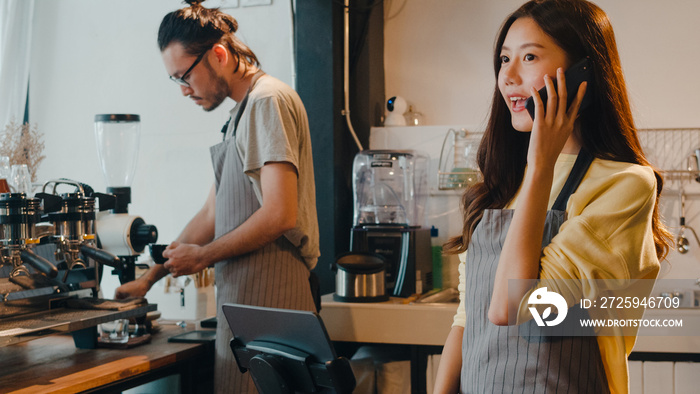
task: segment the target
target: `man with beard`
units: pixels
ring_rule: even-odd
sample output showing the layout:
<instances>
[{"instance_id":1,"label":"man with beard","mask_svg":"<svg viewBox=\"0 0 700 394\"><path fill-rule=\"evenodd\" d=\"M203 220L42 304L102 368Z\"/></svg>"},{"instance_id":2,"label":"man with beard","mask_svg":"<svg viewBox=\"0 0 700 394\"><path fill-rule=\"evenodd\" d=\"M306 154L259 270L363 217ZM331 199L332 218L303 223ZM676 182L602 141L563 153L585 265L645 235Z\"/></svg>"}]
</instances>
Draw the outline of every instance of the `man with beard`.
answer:
<instances>
[{"instance_id":1,"label":"man with beard","mask_svg":"<svg viewBox=\"0 0 700 394\"><path fill-rule=\"evenodd\" d=\"M192 0L189 7L169 13L162 21L158 35L158 42L165 67L172 80L180 85L182 93L206 111L215 110L228 96L237 103L225 128L224 141L210 148L216 180L203 207L190 221L176 240L162 253L168 262L152 267L138 279L120 286L116 291L116 298L144 296L154 283L169 273L175 277L193 274L214 264L217 290L217 326L215 372L216 392L256 392L250 376L239 372L229 346L231 335L221 311L223 302L312 311L316 310L309 284L310 271L315 265L319 255L318 230L310 137L306 112L298 95L291 87L263 72L254 53L236 37L237 20L221 11L202 7L201 0Z\"/></svg>"}]
</instances>

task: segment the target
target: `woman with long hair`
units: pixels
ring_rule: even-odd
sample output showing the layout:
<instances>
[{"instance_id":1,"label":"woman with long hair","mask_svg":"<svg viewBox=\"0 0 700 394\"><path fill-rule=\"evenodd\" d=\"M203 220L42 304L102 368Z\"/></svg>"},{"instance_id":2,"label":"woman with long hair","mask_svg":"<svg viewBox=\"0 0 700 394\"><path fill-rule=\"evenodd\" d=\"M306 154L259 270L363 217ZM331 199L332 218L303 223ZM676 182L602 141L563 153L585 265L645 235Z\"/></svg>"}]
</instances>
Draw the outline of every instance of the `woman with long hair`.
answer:
<instances>
[{"instance_id":1,"label":"woman with long hair","mask_svg":"<svg viewBox=\"0 0 700 394\"><path fill-rule=\"evenodd\" d=\"M562 284L557 289L572 308L581 292L591 295L607 290L626 292L631 281L643 279L653 282L659 272L659 261L668 251L670 238L659 217L658 202L663 183L661 175L650 166L641 149L631 111L612 27L606 13L593 3L583 0L530 0L507 18L497 36L493 60L497 80L489 120L477 155L484 181L468 189L461 200L464 217L462 234L447 241L446 251L460 254L460 306L443 351L434 392L539 392L552 390L562 392L628 392L627 358L635 342L634 335L537 337L522 335L518 331L531 289L523 284L531 280L553 284L558 280L576 280L584 284L573 290ZM565 71L585 58L593 78L567 92ZM535 103L532 117L525 106L529 96ZM602 280L611 280L615 287L603 289ZM545 103L538 91L545 86L548 99ZM639 309L627 313L640 319ZM582 107L585 94L590 105Z\"/></svg>"}]
</instances>

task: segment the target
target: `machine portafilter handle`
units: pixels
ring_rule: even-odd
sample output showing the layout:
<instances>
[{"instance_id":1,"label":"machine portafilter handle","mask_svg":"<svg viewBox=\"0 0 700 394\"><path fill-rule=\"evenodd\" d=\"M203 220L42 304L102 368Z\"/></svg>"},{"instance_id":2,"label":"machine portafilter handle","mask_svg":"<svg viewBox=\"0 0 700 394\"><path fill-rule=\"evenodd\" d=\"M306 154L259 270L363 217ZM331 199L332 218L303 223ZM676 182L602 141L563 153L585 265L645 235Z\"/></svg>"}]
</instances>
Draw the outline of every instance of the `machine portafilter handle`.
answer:
<instances>
[{"instance_id":1,"label":"machine portafilter handle","mask_svg":"<svg viewBox=\"0 0 700 394\"><path fill-rule=\"evenodd\" d=\"M20 257L23 262L30 265L36 269L40 272L51 278L56 278L58 274L58 270L57 267L47 260L31 251L26 249L25 249L20 252Z\"/></svg>"},{"instance_id":2,"label":"machine portafilter handle","mask_svg":"<svg viewBox=\"0 0 700 394\"><path fill-rule=\"evenodd\" d=\"M88 245L81 245L80 248L81 252L86 256L91 258L102 264L115 268L121 267L121 262L120 258L105 251Z\"/></svg>"}]
</instances>

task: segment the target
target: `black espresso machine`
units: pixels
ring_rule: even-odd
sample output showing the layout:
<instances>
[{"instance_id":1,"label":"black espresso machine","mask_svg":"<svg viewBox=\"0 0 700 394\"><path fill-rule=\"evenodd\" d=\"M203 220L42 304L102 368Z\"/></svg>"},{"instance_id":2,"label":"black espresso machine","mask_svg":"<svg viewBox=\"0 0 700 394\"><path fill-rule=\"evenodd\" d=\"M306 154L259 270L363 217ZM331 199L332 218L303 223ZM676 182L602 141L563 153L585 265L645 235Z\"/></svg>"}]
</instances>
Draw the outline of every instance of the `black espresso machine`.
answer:
<instances>
[{"instance_id":1,"label":"black espresso machine","mask_svg":"<svg viewBox=\"0 0 700 394\"><path fill-rule=\"evenodd\" d=\"M95 116L95 131L102 169L108 182L108 193L96 193L89 185L63 178L45 182L40 192L32 196L24 193L0 193L0 347L55 333L72 333L78 348L93 348L97 346L97 324L124 318L145 319L147 313L157 308L142 298L126 300L100 299L100 281L105 267L110 267L122 283L134 279L137 258L147 245L157 242L157 229L137 216L128 214L127 207L130 200L130 181L134 174L140 131L138 115L107 114Z\"/></svg>"},{"instance_id":2,"label":"black espresso machine","mask_svg":"<svg viewBox=\"0 0 700 394\"><path fill-rule=\"evenodd\" d=\"M397 297L406 297L432 290L432 262L430 230L424 226L425 209L428 193L427 179L428 175L428 156L413 150L364 150L356 155L353 166L354 223L351 233L351 252L369 252L382 255L386 260L386 294Z\"/></svg>"},{"instance_id":3,"label":"black espresso machine","mask_svg":"<svg viewBox=\"0 0 700 394\"><path fill-rule=\"evenodd\" d=\"M66 179L48 181L41 192L32 197L22 193L0 193L0 277L0 323L6 317L40 311L49 306L54 299L62 298L74 291L87 290L87 296L95 297L98 287L97 263L114 267L118 262L117 257L96 247L95 222L95 202L99 198L104 208L110 204L103 199L112 200L108 195L95 196L84 193L86 185ZM74 191L61 194L55 192L59 183L75 187ZM53 190L47 194L47 187Z\"/></svg>"},{"instance_id":4,"label":"black espresso machine","mask_svg":"<svg viewBox=\"0 0 700 394\"><path fill-rule=\"evenodd\" d=\"M57 179L45 183L42 191L32 196L22 193L0 193L0 347L56 333L72 332L77 348L94 348L97 344L97 324L113 320L144 315L157 307L143 302L127 304L98 298L100 277L103 265L120 270L122 264L119 258L97 246L96 221L97 201L101 210L110 209L115 199L113 195L94 193L88 185L66 179ZM56 191L59 185L69 189L63 193Z\"/></svg>"}]
</instances>

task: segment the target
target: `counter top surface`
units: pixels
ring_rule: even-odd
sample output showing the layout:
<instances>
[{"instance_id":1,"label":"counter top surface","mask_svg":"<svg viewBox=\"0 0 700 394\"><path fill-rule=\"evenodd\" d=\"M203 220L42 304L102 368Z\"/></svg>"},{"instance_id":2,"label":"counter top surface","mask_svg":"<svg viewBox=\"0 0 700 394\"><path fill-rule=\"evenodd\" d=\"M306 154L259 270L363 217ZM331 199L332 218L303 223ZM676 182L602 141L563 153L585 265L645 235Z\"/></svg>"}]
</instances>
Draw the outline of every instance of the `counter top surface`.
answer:
<instances>
[{"instance_id":1,"label":"counter top surface","mask_svg":"<svg viewBox=\"0 0 700 394\"><path fill-rule=\"evenodd\" d=\"M149 304L123 310L80 309L60 308L36 312L31 314L9 317L0 319L0 347L27 341L31 341L44 336L71 332L95 326L98 324L114 320L144 315L148 312L157 310L157 305Z\"/></svg>"},{"instance_id":2,"label":"counter top surface","mask_svg":"<svg viewBox=\"0 0 700 394\"><path fill-rule=\"evenodd\" d=\"M321 315L331 340L339 341L443 346L451 328L453 317L458 307L458 303L435 303L431 304L409 303L402 299L393 298L389 301L372 303L348 303L334 301L332 294L323 295ZM682 319L684 330L675 332L671 327L666 331L654 331L653 335L641 328L633 352L670 353L700 353L700 335L692 335L692 327L700 327L700 307L691 309L661 310L649 310L644 317L648 319Z\"/></svg>"},{"instance_id":3,"label":"counter top surface","mask_svg":"<svg viewBox=\"0 0 700 394\"><path fill-rule=\"evenodd\" d=\"M208 345L199 343L169 343L167 338L195 328L184 329L174 325L163 325L158 333L153 333L151 343L128 349L80 349L75 347L72 336L68 335L53 335L26 342L0 348L0 385L2 392L21 393L80 392L97 388L174 365L206 354Z\"/></svg>"}]
</instances>

